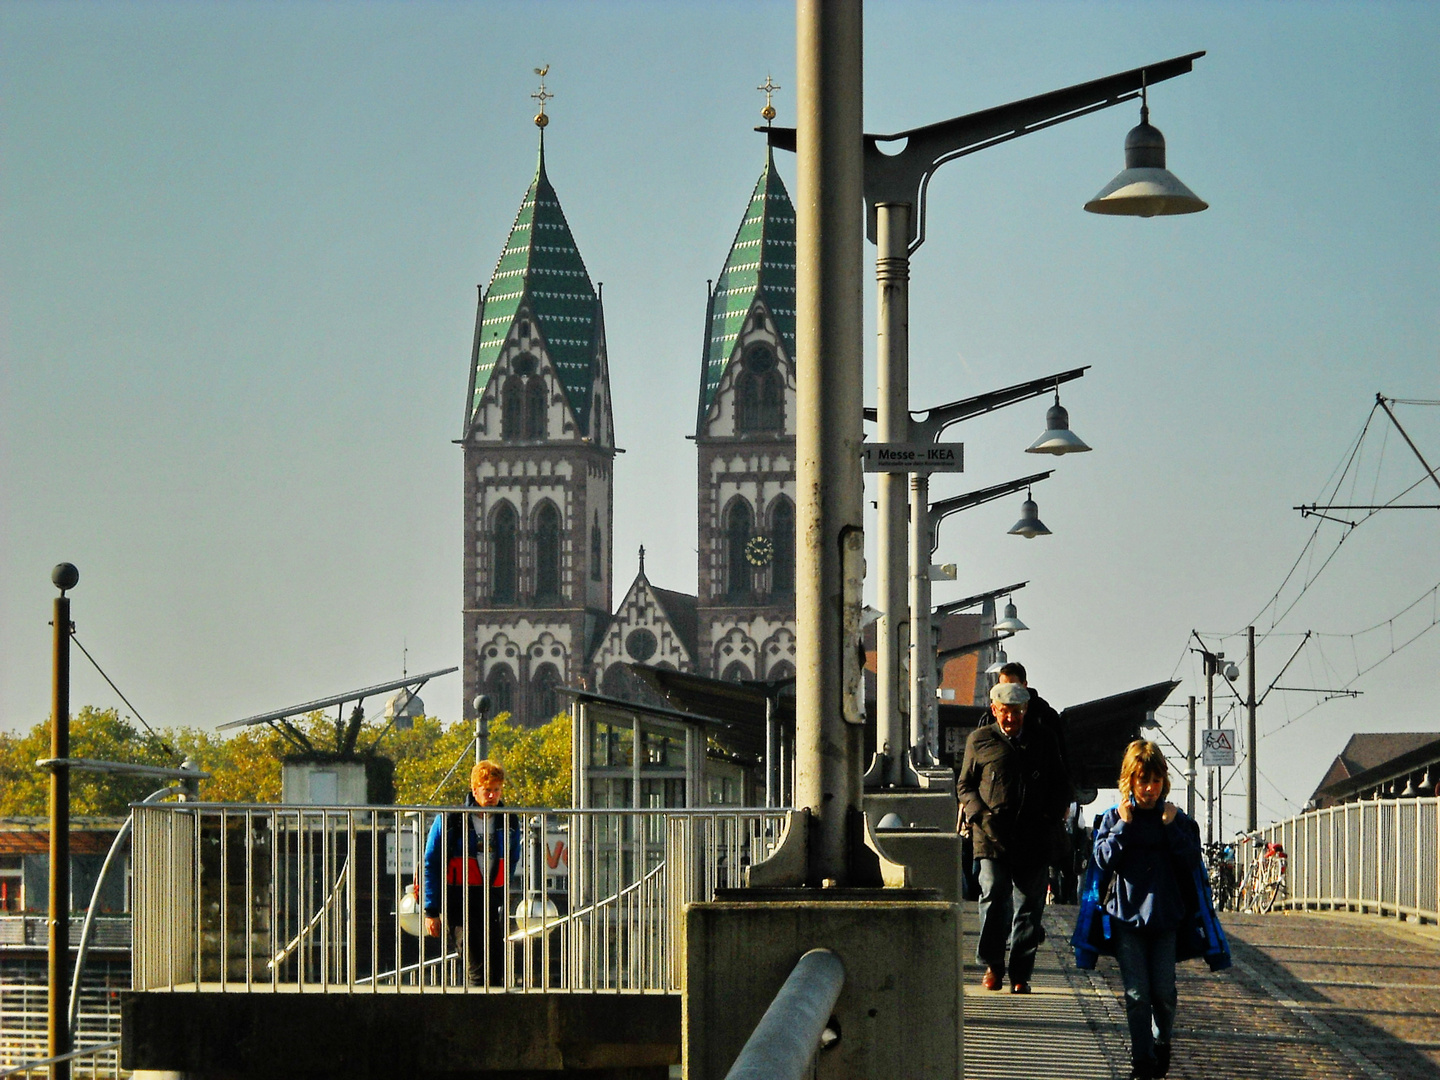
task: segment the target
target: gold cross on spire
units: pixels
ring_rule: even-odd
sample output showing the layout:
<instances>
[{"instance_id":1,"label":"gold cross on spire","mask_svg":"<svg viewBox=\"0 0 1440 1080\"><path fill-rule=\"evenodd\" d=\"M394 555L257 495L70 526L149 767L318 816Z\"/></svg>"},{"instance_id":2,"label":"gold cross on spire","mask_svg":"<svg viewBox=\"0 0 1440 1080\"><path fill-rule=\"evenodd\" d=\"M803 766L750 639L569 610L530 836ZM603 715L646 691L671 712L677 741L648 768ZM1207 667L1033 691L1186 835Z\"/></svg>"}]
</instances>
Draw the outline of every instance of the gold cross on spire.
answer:
<instances>
[{"instance_id":1,"label":"gold cross on spire","mask_svg":"<svg viewBox=\"0 0 1440 1080\"><path fill-rule=\"evenodd\" d=\"M773 107L771 99L774 92L782 88L778 85L774 84L768 72L765 83L757 87L757 90L763 91L766 95L766 102L761 114L768 126L776 116L776 111Z\"/></svg>"},{"instance_id":2,"label":"gold cross on spire","mask_svg":"<svg viewBox=\"0 0 1440 1080\"><path fill-rule=\"evenodd\" d=\"M549 70L549 64L533 69L535 74L542 79L538 91L530 96L539 102L539 110L534 119L536 126L542 129L548 124L549 120L545 112L546 103L555 96L547 91L544 80Z\"/></svg>"}]
</instances>

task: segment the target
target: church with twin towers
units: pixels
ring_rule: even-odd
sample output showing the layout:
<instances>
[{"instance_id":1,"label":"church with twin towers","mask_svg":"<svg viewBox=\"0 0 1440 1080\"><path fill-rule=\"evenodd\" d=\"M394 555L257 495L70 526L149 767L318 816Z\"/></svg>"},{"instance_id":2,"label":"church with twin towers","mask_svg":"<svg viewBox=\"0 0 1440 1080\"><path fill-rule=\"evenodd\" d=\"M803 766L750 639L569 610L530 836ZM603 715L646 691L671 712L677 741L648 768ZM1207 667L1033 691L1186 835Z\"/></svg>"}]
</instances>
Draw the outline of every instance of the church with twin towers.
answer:
<instances>
[{"instance_id":1,"label":"church with twin towers","mask_svg":"<svg viewBox=\"0 0 1440 1080\"><path fill-rule=\"evenodd\" d=\"M795 211L769 150L704 312L704 348L695 361L698 389L694 441L697 458L698 593L681 593L650 584L643 564L617 604L614 599L613 500L617 457L603 307L545 166L543 84L537 168L478 306L461 443L464 464L463 673L467 715L477 694L489 695L492 715L507 712L525 726L542 724L567 708L561 686L575 686L626 699L642 694L630 662L730 680L789 678L795 673Z\"/></svg>"}]
</instances>

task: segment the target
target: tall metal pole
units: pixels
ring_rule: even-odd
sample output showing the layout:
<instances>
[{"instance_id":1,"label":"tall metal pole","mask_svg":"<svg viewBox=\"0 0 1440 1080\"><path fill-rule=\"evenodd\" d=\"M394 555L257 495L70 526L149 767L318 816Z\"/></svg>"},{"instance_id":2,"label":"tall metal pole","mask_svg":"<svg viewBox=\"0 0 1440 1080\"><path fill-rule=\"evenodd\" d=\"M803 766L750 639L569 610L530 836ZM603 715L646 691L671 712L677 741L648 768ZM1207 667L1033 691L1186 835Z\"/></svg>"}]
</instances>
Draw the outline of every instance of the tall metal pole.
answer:
<instances>
[{"instance_id":1,"label":"tall metal pole","mask_svg":"<svg viewBox=\"0 0 1440 1080\"><path fill-rule=\"evenodd\" d=\"M907 580L906 508L907 488L905 473L878 473L877 601L882 613L877 624L877 752L882 759L881 784L901 787L907 780L907 752L911 742L905 715L909 688L904 684L902 659L917 633L916 609L911 606ZM878 292L877 439L881 442L910 442L908 343L909 234L913 208L907 203L877 203L877 252L876 275Z\"/></svg>"},{"instance_id":2,"label":"tall metal pole","mask_svg":"<svg viewBox=\"0 0 1440 1080\"><path fill-rule=\"evenodd\" d=\"M911 620L909 657L910 739L917 763L928 761L935 710L935 653L932 630L930 564L931 554L928 474L910 474L910 491L909 601Z\"/></svg>"},{"instance_id":3,"label":"tall metal pole","mask_svg":"<svg viewBox=\"0 0 1440 1080\"><path fill-rule=\"evenodd\" d=\"M48 1053L53 1059L72 1050L67 1010L69 996L68 979L70 869L69 864L69 767L61 763L51 766L48 921L47 932L48 966ZM64 593L78 582L78 572L72 564L62 563L53 568L52 581L62 592L53 602L52 625L53 658L51 758L60 761L69 758L69 646L71 634L70 601ZM50 1065L50 1080L69 1080L71 1063L66 1061Z\"/></svg>"},{"instance_id":4,"label":"tall metal pole","mask_svg":"<svg viewBox=\"0 0 1440 1080\"><path fill-rule=\"evenodd\" d=\"M1255 641L1255 627L1250 625L1247 629L1248 660L1247 693L1246 706L1247 718L1248 775L1247 794L1247 831L1254 832L1258 826L1257 767L1256 692Z\"/></svg>"},{"instance_id":5,"label":"tall metal pole","mask_svg":"<svg viewBox=\"0 0 1440 1080\"><path fill-rule=\"evenodd\" d=\"M779 798L780 761L778 722L776 715L778 689L767 685L765 708L765 756L764 760L765 804L766 808L774 808L780 805Z\"/></svg>"},{"instance_id":6,"label":"tall metal pole","mask_svg":"<svg viewBox=\"0 0 1440 1080\"><path fill-rule=\"evenodd\" d=\"M1188 699L1188 732L1187 755L1187 798L1186 813L1193 821L1195 814L1195 792L1197 776L1196 767L1196 699L1192 694Z\"/></svg>"},{"instance_id":7,"label":"tall metal pole","mask_svg":"<svg viewBox=\"0 0 1440 1080\"><path fill-rule=\"evenodd\" d=\"M1213 695L1216 658L1206 651L1203 655L1206 681L1206 732L1210 731L1214 728L1213 709ZM1207 842L1213 842L1215 838L1215 768L1207 768Z\"/></svg>"},{"instance_id":8,"label":"tall metal pole","mask_svg":"<svg viewBox=\"0 0 1440 1080\"><path fill-rule=\"evenodd\" d=\"M796 451L797 491L797 805L809 809L815 822L808 846L810 884L849 882L849 835L860 813L861 789L859 761L863 728L856 698L861 694L859 619L863 585L862 360L863 165L862 120L862 5L860 0L797 0L797 428Z\"/></svg>"}]
</instances>

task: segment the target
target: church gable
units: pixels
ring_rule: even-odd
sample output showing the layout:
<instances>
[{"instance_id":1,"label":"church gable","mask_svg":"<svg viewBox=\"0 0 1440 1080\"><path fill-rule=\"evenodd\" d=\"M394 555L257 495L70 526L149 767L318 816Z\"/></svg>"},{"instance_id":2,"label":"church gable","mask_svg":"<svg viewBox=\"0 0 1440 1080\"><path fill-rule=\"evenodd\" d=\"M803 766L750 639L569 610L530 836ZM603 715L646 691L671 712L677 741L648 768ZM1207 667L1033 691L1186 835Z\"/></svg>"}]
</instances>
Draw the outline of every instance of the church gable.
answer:
<instances>
[{"instance_id":1,"label":"church gable","mask_svg":"<svg viewBox=\"0 0 1440 1080\"><path fill-rule=\"evenodd\" d=\"M696 431L702 435L726 370L731 367L738 339L751 324L756 300L763 300L779 349L787 358L793 358L795 337L795 209L774 165L773 156L768 150L766 162L709 302Z\"/></svg>"},{"instance_id":2,"label":"church gable","mask_svg":"<svg viewBox=\"0 0 1440 1080\"><path fill-rule=\"evenodd\" d=\"M655 588L647 581L642 568L611 620L592 658L593 669L599 673L602 691L613 668L635 663L684 671L695 671L695 597ZM624 683L629 681L623 677L618 681Z\"/></svg>"},{"instance_id":3,"label":"church gable","mask_svg":"<svg viewBox=\"0 0 1440 1080\"><path fill-rule=\"evenodd\" d=\"M528 305L522 305L516 312L499 353L475 399L468 436L473 442L515 442L574 441L584 436L561 377L549 347ZM588 399L593 395L589 390L584 396Z\"/></svg>"},{"instance_id":4,"label":"church gable","mask_svg":"<svg viewBox=\"0 0 1440 1080\"><path fill-rule=\"evenodd\" d=\"M732 353L718 380L709 406L702 418L697 432L701 437L740 438L793 437L795 429L796 389L794 364L785 342L765 302L758 298L747 314L740 331L735 335Z\"/></svg>"},{"instance_id":5,"label":"church gable","mask_svg":"<svg viewBox=\"0 0 1440 1080\"><path fill-rule=\"evenodd\" d=\"M588 434L597 358L604 350L600 301L545 169L543 135L537 172L525 196L478 310L472 361L471 388L467 429L472 427L494 371L521 320L520 311L525 307L532 335L544 341L558 385L567 399L579 433Z\"/></svg>"}]
</instances>

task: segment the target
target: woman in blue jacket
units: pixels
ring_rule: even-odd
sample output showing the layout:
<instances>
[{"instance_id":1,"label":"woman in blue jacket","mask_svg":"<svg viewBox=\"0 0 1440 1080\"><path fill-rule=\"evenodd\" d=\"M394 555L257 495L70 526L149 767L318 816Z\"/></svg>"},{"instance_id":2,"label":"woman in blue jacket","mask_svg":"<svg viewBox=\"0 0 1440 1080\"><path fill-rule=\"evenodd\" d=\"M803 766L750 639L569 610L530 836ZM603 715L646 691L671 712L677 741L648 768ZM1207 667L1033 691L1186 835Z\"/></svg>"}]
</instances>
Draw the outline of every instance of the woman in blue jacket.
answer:
<instances>
[{"instance_id":1,"label":"woman in blue jacket","mask_svg":"<svg viewBox=\"0 0 1440 1080\"><path fill-rule=\"evenodd\" d=\"M1165 798L1171 791L1167 764L1157 744L1137 739L1126 750L1119 779L1120 803L1102 815L1094 837L1094 861L1099 871L1113 880L1104 903L1125 989L1126 1014L1131 1041L1132 1079L1147 1080L1167 1076L1177 998L1175 974L1178 933L1190 924L1196 898L1190 877L1201 852L1196 823Z\"/></svg>"}]
</instances>

